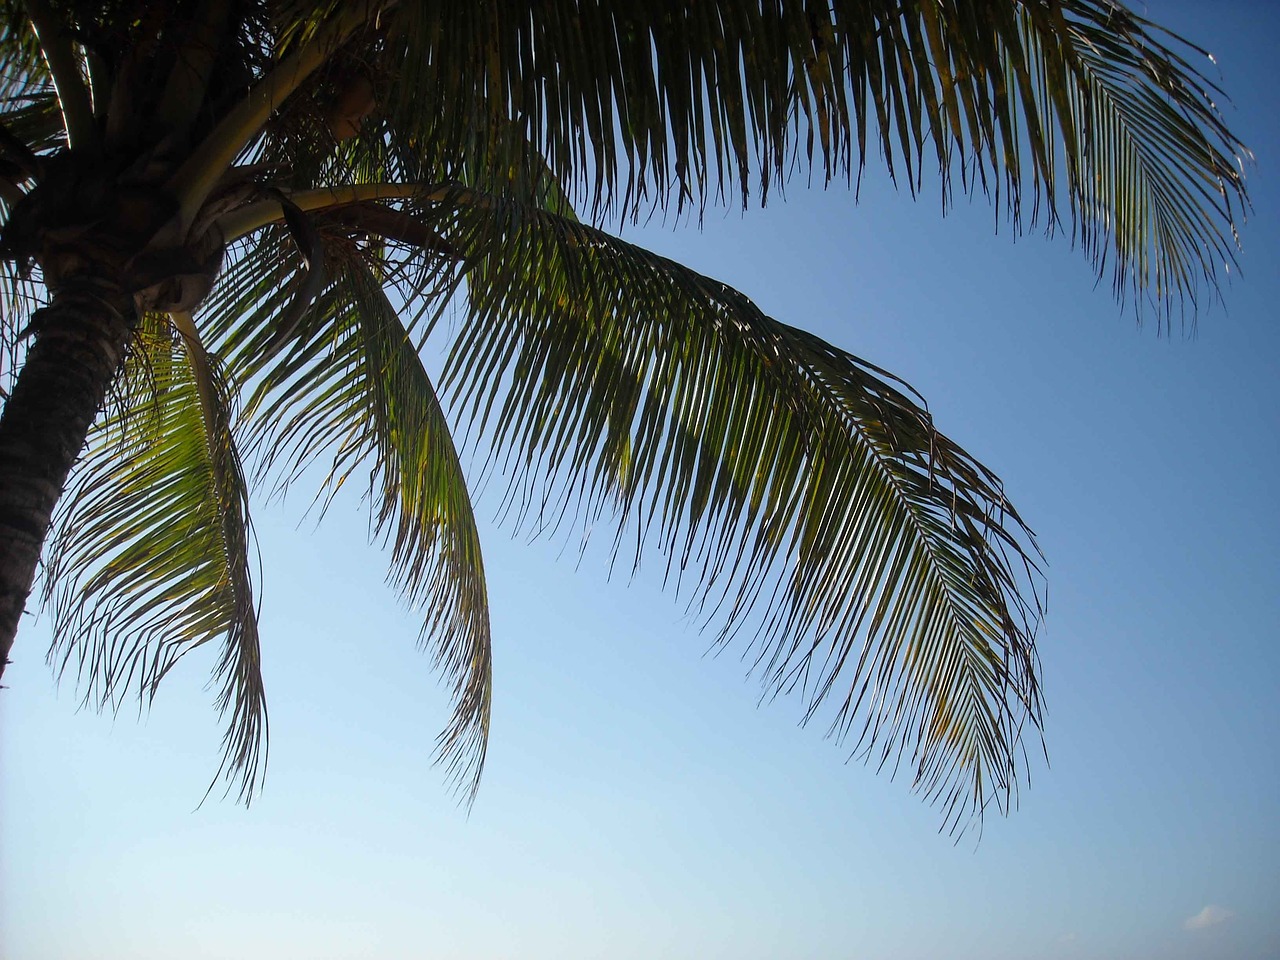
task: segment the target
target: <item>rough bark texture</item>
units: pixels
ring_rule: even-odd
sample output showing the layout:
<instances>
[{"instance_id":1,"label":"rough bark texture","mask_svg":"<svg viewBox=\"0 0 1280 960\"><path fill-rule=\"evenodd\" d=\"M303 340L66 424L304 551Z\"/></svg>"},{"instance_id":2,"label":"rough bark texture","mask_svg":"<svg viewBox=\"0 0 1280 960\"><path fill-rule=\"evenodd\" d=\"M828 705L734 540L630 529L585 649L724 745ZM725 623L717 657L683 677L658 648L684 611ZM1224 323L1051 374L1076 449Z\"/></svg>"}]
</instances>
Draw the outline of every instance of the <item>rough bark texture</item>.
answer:
<instances>
[{"instance_id":1,"label":"rough bark texture","mask_svg":"<svg viewBox=\"0 0 1280 960\"><path fill-rule=\"evenodd\" d=\"M121 361L133 327L135 315L133 299L114 284L81 276L60 283L51 304L33 317L34 338L22 370L0 420L0 677L3 671L29 595L53 511Z\"/></svg>"}]
</instances>

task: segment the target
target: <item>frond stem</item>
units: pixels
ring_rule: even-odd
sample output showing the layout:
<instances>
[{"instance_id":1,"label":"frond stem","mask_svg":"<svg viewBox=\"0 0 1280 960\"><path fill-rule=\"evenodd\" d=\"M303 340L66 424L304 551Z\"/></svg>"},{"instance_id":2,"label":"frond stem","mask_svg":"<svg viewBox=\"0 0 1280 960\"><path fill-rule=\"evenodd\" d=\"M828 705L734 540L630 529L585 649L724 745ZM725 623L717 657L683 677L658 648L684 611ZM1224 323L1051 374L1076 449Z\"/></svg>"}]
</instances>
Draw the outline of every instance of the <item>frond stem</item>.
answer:
<instances>
[{"instance_id":1,"label":"frond stem","mask_svg":"<svg viewBox=\"0 0 1280 960\"><path fill-rule=\"evenodd\" d=\"M85 47L85 63L90 107L95 116L101 118L106 117L110 99L111 74L104 57Z\"/></svg>"},{"instance_id":2,"label":"frond stem","mask_svg":"<svg viewBox=\"0 0 1280 960\"><path fill-rule=\"evenodd\" d=\"M188 355L198 374L196 381L202 405L205 411L207 421L216 401L210 388L212 380L206 352L190 311L174 311L169 314L176 330L181 334L186 345ZM211 454L217 453L211 449Z\"/></svg>"},{"instance_id":3,"label":"frond stem","mask_svg":"<svg viewBox=\"0 0 1280 960\"><path fill-rule=\"evenodd\" d=\"M26 0L27 10L51 75L62 112L69 145L72 149L94 146L98 136L89 93L72 44L67 34L66 25L61 23L46 0Z\"/></svg>"},{"instance_id":4,"label":"frond stem","mask_svg":"<svg viewBox=\"0 0 1280 960\"><path fill-rule=\"evenodd\" d=\"M179 202L181 227L184 231L191 226L200 208L224 173L262 128L276 108L291 94L359 28L373 19L386 5L375 0L346 5L338 15L321 26L301 48L283 59L263 76L219 123L168 182L169 189Z\"/></svg>"},{"instance_id":5,"label":"frond stem","mask_svg":"<svg viewBox=\"0 0 1280 960\"><path fill-rule=\"evenodd\" d=\"M321 211L359 202L396 199L439 200L448 197L452 199L474 192L462 190L451 183L419 184L369 183L325 188L287 193L288 199L304 212ZM225 214L216 221L225 242L229 243L269 224L281 220L285 214L280 200L266 200L250 204Z\"/></svg>"}]
</instances>

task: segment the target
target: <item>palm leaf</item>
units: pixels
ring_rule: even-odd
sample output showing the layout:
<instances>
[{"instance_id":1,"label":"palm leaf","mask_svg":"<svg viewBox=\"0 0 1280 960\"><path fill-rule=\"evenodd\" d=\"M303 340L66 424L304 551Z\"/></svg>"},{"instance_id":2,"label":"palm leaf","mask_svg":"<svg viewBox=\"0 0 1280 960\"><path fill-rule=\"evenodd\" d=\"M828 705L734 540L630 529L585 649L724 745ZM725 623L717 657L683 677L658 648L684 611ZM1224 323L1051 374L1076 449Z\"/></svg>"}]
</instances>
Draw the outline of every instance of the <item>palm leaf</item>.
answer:
<instances>
[{"instance_id":1,"label":"palm leaf","mask_svg":"<svg viewBox=\"0 0 1280 960\"><path fill-rule=\"evenodd\" d=\"M52 79L24 5L10 0L0 0L0 102L9 102L16 98L24 99L43 91L52 92Z\"/></svg>"},{"instance_id":2,"label":"palm leaf","mask_svg":"<svg viewBox=\"0 0 1280 960\"><path fill-rule=\"evenodd\" d=\"M383 16L384 30L361 54L394 81L384 90L387 143L411 144L434 159L432 175L466 179L449 162L475 155L505 156L514 171L527 141L575 203L599 215L637 216L654 207L701 207L711 199L765 197L797 171L812 170L825 181L859 179L870 155L880 154L890 175L914 192L922 188L926 166L935 170L945 207L954 188L995 194L1016 227L1069 220L1100 273L1111 263L1115 286L1175 302L1216 278L1246 204L1241 162L1249 153L1221 122L1216 88L1192 62L1205 53L1109 0L842 0L826 5L797 3L712 5L646 0L586 0L577 4L398 3ZM470 185L502 194L499 178Z\"/></svg>"},{"instance_id":3,"label":"palm leaf","mask_svg":"<svg viewBox=\"0 0 1280 960\"><path fill-rule=\"evenodd\" d=\"M463 473L433 387L406 328L371 268L336 241L331 243L333 282L284 349L274 354L262 348L274 339L281 313L288 309L289 291L281 292L276 279L289 262L288 247L266 241L254 258L237 263L205 321L238 378L257 384L246 410L250 441L263 476L273 476L281 490L300 479L309 464L328 462L325 497L330 497L358 471L368 471L374 528L392 547L389 578L408 605L427 613L421 636L452 688L454 707L451 721L438 739L438 757L468 798L473 797L483 765L491 699L491 656L487 598L479 539Z\"/></svg>"},{"instance_id":4,"label":"palm leaf","mask_svg":"<svg viewBox=\"0 0 1280 960\"><path fill-rule=\"evenodd\" d=\"M1188 82L1190 67L1138 31L1152 24L1116 13L1104 23L1080 24L1075 41L1082 67L1068 95L1081 130L1078 142L1093 175L1073 182L1077 230L1085 248L1099 266L1105 265L1109 240L1115 260L1111 276L1118 296L1124 296L1126 279L1134 297L1147 293L1164 303L1182 296L1194 299L1201 280L1213 284L1219 265L1234 263L1239 240L1235 226L1246 210L1239 158L1252 156L1233 139L1216 112L1215 99L1225 96L1213 86Z\"/></svg>"},{"instance_id":5,"label":"palm leaf","mask_svg":"<svg viewBox=\"0 0 1280 960\"><path fill-rule=\"evenodd\" d=\"M87 703L117 705L131 688L146 702L154 698L158 683L182 656L209 641L222 641L214 678L221 688L216 704L228 720L221 775L248 802L257 784L266 741L267 724L251 570L247 489L232 435L230 399L222 373L190 329L179 335L163 318L149 317L138 331L112 403L94 427L87 452L59 508L44 581L46 602L52 605L54 642L49 656L63 671L74 661Z\"/></svg>"},{"instance_id":6,"label":"palm leaf","mask_svg":"<svg viewBox=\"0 0 1280 960\"><path fill-rule=\"evenodd\" d=\"M880 765L909 763L915 788L944 807L954 828L993 801L1006 807L1018 785L1022 725L1040 720L1033 636L1039 612L1035 543L992 474L939 432L909 389L870 364L762 314L746 297L715 281L582 224L492 201L458 207L458 222L487 244L468 276L469 313L448 363L446 383L459 416L493 439L512 478L507 500L518 526L538 532L562 529L572 513L586 530L607 512L617 517L614 557L634 537L634 564L647 546L667 556L667 571L705 624L716 623L716 643L747 635L745 651L768 694L795 691L803 698L806 721L830 701L829 733Z\"/></svg>"}]
</instances>

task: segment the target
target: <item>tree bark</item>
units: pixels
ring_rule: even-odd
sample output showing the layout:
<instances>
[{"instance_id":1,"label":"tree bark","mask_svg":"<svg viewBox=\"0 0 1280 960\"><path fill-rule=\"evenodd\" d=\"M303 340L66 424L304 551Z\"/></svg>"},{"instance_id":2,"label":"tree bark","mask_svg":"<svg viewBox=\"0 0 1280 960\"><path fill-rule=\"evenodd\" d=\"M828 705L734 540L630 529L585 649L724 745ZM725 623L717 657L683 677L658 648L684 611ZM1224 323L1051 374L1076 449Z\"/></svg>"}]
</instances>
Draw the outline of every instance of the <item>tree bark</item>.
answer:
<instances>
[{"instance_id":1,"label":"tree bark","mask_svg":"<svg viewBox=\"0 0 1280 960\"><path fill-rule=\"evenodd\" d=\"M57 287L49 306L37 312L32 319L33 342L0 420L0 673L1 677L30 593L53 511L124 355L136 318L133 299L116 284L80 276Z\"/></svg>"}]
</instances>

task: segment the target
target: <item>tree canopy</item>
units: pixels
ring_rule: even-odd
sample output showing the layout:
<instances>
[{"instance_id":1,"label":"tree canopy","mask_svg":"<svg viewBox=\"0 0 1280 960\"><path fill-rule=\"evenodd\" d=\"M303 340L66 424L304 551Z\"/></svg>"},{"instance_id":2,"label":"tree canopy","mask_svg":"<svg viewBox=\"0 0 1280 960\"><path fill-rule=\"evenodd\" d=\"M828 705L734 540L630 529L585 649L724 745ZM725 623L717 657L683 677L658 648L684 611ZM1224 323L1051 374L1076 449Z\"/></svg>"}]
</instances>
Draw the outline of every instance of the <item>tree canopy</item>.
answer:
<instances>
[{"instance_id":1,"label":"tree canopy","mask_svg":"<svg viewBox=\"0 0 1280 960\"><path fill-rule=\"evenodd\" d=\"M793 693L858 755L897 768L957 826L1013 800L1025 766L1020 738L1042 722L1035 638L1042 610L1038 547L995 475L937 430L921 396L885 370L761 312L746 295L606 232L652 213L699 216L710 204L763 204L791 178L857 184L868 164L881 164L901 187L990 195L1016 231L1037 226L1069 235L1123 300L1166 320L1215 290L1247 206L1241 163L1249 153L1223 123L1205 52L1112 0L834 0L830 2L288 2L284 0L5 0L0 48L0 240L6 307L0 334L9 389L0 430L0 628L7 653L43 550L42 594L53 610L55 668L77 672L88 703L148 696L187 650L218 642L219 706L228 720L222 776L247 800L257 786L267 728L248 494L255 481L285 491L322 464L321 508L346 484L364 487L397 591L425 617L422 638L452 686L455 711L437 752L467 796L483 768L491 694L489 605L465 462L505 473L511 523L539 532L613 521L615 559L663 554L669 577L696 583L694 608L717 642L743 644L768 690ZM444 374L434 383L419 355L432 334L451 342Z\"/></svg>"}]
</instances>

